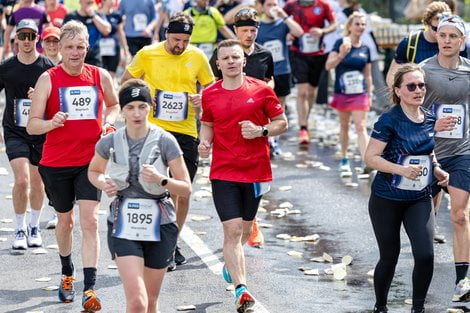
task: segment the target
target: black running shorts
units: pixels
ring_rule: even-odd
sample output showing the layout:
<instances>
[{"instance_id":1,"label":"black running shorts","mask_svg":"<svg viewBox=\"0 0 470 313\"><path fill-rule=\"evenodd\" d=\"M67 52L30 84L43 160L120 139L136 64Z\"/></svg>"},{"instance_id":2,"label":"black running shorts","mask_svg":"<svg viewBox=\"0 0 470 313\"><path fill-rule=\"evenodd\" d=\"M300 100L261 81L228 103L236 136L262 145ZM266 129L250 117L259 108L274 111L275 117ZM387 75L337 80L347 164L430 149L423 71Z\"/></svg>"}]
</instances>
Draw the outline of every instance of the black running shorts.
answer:
<instances>
[{"instance_id":1,"label":"black running shorts","mask_svg":"<svg viewBox=\"0 0 470 313\"><path fill-rule=\"evenodd\" d=\"M219 217L222 222L232 219L241 217L245 221L251 221L255 218L261 198L261 196L256 198L254 192L254 183L248 183L234 182L219 180L212 180L212 190L214 203Z\"/></svg>"},{"instance_id":2,"label":"black running shorts","mask_svg":"<svg viewBox=\"0 0 470 313\"><path fill-rule=\"evenodd\" d=\"M27 158L32 165L37 166L39 165L39 162L42 156L43 143L35 143L12 132L8 131L4 128L4 138L6 151L9 161L18 158Z\"/></svg>"},{"instance_id":3,"label":"black running shorts","mask_svg":"<svg viewBox=\"0 0 470 313\"><path fill-rule=\"evenodd\" d=\"M157 242L153 241L136 241L111 237L109 242L111 242L110 249L114 254L113 256L121 257L126 256L137 256L143 258L145 267L156 269L161 269L166 268L169 264L176 246L179 231L176 223L171 223L169 224L160 225L160 232L161 240ZM107 224L112 228L112 225Z\"/></svg>"},{"instance_id":4,"label":"black running shorts","mask_svg":"<svg viewBox=\"0 0 470 313\"><path fill-rule=\"evenodd\" d=\"M199 139L193 137L189 135L174 132L170 132L176 139L179 145L183 152L183 157L188 170L190 176L191 182L193 181L197 171L198 166L199 156L198 151Z\"/></svg>"},{"instance_id":5,"label":"black running shorts","mask_svg":"<svg viewBox=\"0 0 470 313\"><path fill-rule=\"evenodd\" d=\"M325 67L326 59L326 55L313 56L306 56L297 52L292 52L291 62L292 70L292 75L293 73L295 83L309 83L312 87L317 87L319 82L320 76Z\"/></svg>"},{"instance_id":6,"label":"black running shorts","mask_svg":"<svg viewBox=\"0 0 470 313\"><path fill-rule=\"evenodd\" d=\"M88 166L68 167L48 167L40 165L38 169L44 183L47 195L55 210L60 213L65 213L71 211L76 200L85 200L100 201L101 197L101 191L92 185L87 176Z\"/></svg>"}]
</instances>

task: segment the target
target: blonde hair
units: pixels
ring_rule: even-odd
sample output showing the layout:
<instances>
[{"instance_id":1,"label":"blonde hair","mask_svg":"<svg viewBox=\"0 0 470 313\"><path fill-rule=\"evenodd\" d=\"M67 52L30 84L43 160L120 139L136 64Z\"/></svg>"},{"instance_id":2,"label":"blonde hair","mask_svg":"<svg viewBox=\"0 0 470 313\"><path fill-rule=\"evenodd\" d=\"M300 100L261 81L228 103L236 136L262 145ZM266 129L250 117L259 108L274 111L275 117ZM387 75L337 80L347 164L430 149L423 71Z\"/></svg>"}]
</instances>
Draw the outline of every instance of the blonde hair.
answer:
<instances>
[{"instance_id":1,"label":"blonde hair","mask_svg":"<svg viewBox=\"0 0 470 313\"><path fill-rule=\"evenodd\" d=\"M349 17L345 24L343 34L345 36L349 36L351 32L349 29L351 26L355 18L366 18L365 14L361 13L362 12L354 11Z\"/></svg>"},{"instance_id":2,"label":"blonde hair","mask_svg":"<svg viewBox=\"0 0 470 313\"><path fill-rule=\"evenodd\" d=\"M71 20L63 25L61 29L60 41L63 38L73 38L77 35L84 35L87 43L88 45L89 35L87 28L84 24L80 22L75 20Z\"/></svg>"}]
</instances>

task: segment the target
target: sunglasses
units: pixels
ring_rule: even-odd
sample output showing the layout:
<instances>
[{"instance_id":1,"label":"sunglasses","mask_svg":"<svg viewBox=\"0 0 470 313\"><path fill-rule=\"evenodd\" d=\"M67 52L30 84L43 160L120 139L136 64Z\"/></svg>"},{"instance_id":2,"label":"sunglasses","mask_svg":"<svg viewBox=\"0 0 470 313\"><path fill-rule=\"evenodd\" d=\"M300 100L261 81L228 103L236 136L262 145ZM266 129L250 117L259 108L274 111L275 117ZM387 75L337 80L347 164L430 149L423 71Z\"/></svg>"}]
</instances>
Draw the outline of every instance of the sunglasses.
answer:
<instances>
[{"instance_id":1,"label":"sunglasses","mask_svg":"<svg viewBox=\"0 0 470 313\"><path fill-rule=\"evenodd\" d=\"M414 92L418 87L421 90L425 90L426 88L426 84L424 83L417 83L419 84L414 83L410 83L405 85L406 86L408 91L410 92Z\"/></svg>"},{"instance_id":2,"label":"sunglasses","mask_svg":"<svg viewBox=\"0 0 470 313\"><path fill-rule=\"evenodd\" d=\"M33 41L37 38L37 34L35 33L23 32L19 32L21 33L17 33L17 38L21 41L23 41L27 39L30 41Z\"/></svg>"},{"instance_id":3,"label":"sunglasses","mask_svg":"<svg viewBox=\"0 0 470 313\"><path fill-rule=\"evenodd\" d=\"M430 25L430 28L435 32L439 31L438 30L438 27L436 26Z\"/></svg>"}]
</instances>

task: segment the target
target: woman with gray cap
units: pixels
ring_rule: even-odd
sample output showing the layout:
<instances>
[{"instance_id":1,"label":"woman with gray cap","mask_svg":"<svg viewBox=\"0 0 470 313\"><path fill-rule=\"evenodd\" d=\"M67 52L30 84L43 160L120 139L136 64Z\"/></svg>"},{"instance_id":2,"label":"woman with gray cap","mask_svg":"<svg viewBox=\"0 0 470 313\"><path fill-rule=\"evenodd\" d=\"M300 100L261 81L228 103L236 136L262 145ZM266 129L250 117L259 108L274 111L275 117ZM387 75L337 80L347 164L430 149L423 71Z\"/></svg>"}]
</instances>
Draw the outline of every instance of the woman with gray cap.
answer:
<instances>
[{"instance_id":1,"label":"woman with gray cap","mask_svg":"<svg viewBox=\"0 0 470 313\"><path fill-rule=\"evenodd\" d=\"M115 197L110 206L113 224L108 243L111 253L117 264L124 287L126 298L126 312L157 312L158 298L164 275L176 245L178 234L175 207L168 193L188 197L191 192L190 178L182 156L182 152L175 138L169 133L148 121L148 116L152 102L149 85L140 79L130 79L123 84L119 92L119 102L126 122L125 126L114 133L104 137L97 143L95 154L89 167L88 176L93 185L102 190L110 197ZM168 169L171 169L172 177L168 176Z\"/></svg>"}]
</instances>

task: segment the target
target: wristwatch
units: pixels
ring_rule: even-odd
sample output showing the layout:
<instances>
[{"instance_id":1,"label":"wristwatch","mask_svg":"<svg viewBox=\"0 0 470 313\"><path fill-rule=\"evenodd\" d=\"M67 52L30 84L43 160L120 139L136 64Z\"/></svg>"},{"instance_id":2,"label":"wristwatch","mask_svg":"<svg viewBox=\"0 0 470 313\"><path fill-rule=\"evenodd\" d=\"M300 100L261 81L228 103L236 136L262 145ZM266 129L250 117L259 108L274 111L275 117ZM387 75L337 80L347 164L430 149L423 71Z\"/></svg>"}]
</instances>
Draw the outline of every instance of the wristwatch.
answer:
<instances>
[{"instance_id":1,"label":"wristwatch","mask_svg":"<svg viewBox=\"0 0 470 313\"><path fill-rule=\"evenodd\" d=\"M264 126L262 126L262 136L264 137L268 136L269 132L268 128Z\"/></svg>"},{"instance_id":2,"label":"wristwatch","mask_svg":"<svg viewBox=\"0 0 470 313\"><path fill-rule=\"evenodd\" d=\"M168 181L168 179L167 178L163 178L160 182L160 186L162 186L162 187L167 185Z\"/></svg>"}]
</instances>

